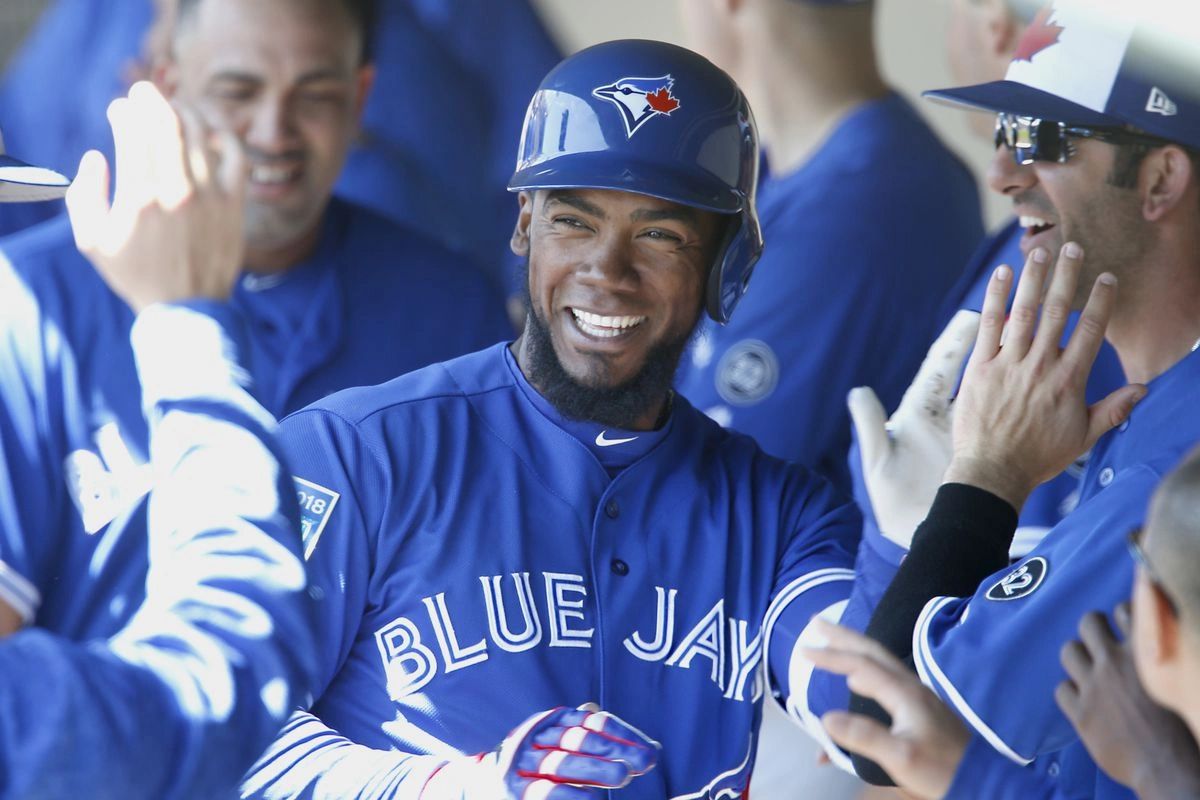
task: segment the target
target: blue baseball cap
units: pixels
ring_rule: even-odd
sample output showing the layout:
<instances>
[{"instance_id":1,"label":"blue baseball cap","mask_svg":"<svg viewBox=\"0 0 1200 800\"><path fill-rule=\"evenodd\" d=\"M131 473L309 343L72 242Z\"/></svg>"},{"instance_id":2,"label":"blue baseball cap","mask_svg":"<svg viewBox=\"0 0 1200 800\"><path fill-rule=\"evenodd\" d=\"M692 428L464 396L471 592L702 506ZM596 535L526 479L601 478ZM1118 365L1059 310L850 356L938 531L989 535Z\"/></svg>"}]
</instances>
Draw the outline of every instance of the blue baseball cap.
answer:
<instances>
[{"instance_id":1,"label":"blue baseball cap","mask_svg":"<svg viewBox=\"0 0 1200 800\"><path fill-rule=\"evenodd\" d=\"M1200 27L1187 26L1166 10L1170 6L1150 0L1135 4L1105 0L1056 0L1037 13L1024 33L1004 79L977 85L924 92L928 98L995 112L1002 112L1082 126L1105 127L1131 127L1190 148L1200 150L1200 62L1193 57L1200 45ZM1173 26L1190 40L1169 47ZM1192 14L1180 3L1177 13Z\"/></svg>"},{"instance_id":2,"label":"blue baseball cap","mask_svg":"<svg viewBox=\"0 0 1200 800\"><path fill-rule=\"evenodd\" d=\"M52 170L32 165L6 155L2 136L0 136L0 202L33 202L59 199L63 197L70 185L70 179Z\"/></svg>"}]
</instances>

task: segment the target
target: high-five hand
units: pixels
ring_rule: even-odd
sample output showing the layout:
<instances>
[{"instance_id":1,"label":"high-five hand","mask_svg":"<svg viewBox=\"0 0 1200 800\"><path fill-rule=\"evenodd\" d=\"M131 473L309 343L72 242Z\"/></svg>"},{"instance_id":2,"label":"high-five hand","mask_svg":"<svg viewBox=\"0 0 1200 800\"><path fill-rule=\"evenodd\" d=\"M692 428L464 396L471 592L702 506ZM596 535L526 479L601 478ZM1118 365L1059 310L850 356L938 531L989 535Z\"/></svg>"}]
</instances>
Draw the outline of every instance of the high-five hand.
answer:
<instances>
[{"instance_id":1,"label":"high-five hand","mask_svg":"<svg viewBox=\"0 0 1200 800\"><path fill-rule=\"evenodd\" d=\"M241 222L246 170L240 145L232 134L206 132L192 111L171 105L149 82L134 83L127 97L113 101L108 112L116 147L117 188L111 207L108 200L110 174L104 156L91 150L83 158L75 181L66 198L77 245L110 287L136 311L156 303L202 298L226 299L242 267L244 244Z\"/></svg>"},{"instance_id":2,"label":"high-five hand","mask_svg":"<svg viewBox=\"0 0 1200 800\"><path fill-rule=\"evenodd\" d=\"M1069 242L1062 249L1043 302L1041 297L1051 260L1045 249L1034 249L1020 279L1006 327L1005 307L1012 280L1012 269L999 266L989 282L981 314L979 333L957 397L953 431L953 457L944 480L977 486L1001 496L1019 510L1032 489L1061 472L1079 456L1088 451L1100 436L1125 419L1147 390L1141 384L1129 384L1089 407L1085 398L1086 382L1100 347L1116 301L1117 279L1107 272L1098 276L1066 348L1059 346L1070 312L1084 257L1081 247Z\"/></svg>"}]
</instances>

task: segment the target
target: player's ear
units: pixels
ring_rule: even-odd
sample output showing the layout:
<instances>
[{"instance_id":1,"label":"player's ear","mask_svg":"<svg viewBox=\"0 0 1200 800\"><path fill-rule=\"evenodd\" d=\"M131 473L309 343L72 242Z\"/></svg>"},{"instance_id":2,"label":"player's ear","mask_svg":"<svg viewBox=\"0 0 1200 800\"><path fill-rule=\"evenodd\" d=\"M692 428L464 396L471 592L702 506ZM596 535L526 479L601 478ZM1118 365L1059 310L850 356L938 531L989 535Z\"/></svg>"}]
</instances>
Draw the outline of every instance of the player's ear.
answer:
<instances>
[{"instance_id":1,"label":"player's ear","mask_svg":"<svg viewBox=\"0 0 1200 800\"><path fill-rule=\"evenodd\" d=\"M365 64L357 69L355 85L356 94L355 105L355 113L356 121L361 122L364 110L376 77L376 70L374 64Z\"/></svg>"},{"instance_id":2,"label":"player's ear","mask_svg":"<svg viewBox=\"0 0 1200 800\"><path fill-rule=\"evenodd\" d=\"M1181 653L1181 632L1177 611L1159 586L1151 586L1153 601L1152 612L1154 629L1155 651L1158 662L1164 665L1178 664Z\"/></svg>"},{"instance_id":3,"label":"player's ear","mask_svg":"<svg viewBox=\"0 0 1200 800\"><path fill-rule=\"evenodd\" d=\"M988 55L997 60L998 64L1007 65L1025 28L1017 18L1005 0L989 0L984 5L983 13L986 13L986 36L985 41Z\"/></svg>"},{"instance_id":4,"label":"player's ear","mask_svg":"<svg viewBox=\"0 0 1200 800\"><path fill-rule=\"evenodd\" d=\"M530 241L529 232L535 195L531 192L523 191L518 194L519 208L518 218L510 242L510 248L514 254L520 257L528 257L530 250Z\"/></svg>"},{"instance_id":5,"label":"player's ear","mask_svg":"<svg viewBox=\"0 0 1200 800\"><path fill-rule=\"evenodd\" d=\"M1188 200L1194 195L1200 182L1194 163L1183 148L1172 145L1151 150L1146 156L1139 171L1139 185L1143 192L1143 215L1147 221L1158 221L1169 215L1187 201L1188 205L1187 212L1194 212L1193 201Z\"/></svg>"},{"instance_id":6,"label":"player's ear","mask_svg":"<svg viewBox=\"0 0 1200 800\"><path fill-rule=\"evenodd\" d=\"M179 68L173 58L157 59L151 66L150 79L164 96L169 99L175 96L179 83Z\"/></svg>"}]
</instances>

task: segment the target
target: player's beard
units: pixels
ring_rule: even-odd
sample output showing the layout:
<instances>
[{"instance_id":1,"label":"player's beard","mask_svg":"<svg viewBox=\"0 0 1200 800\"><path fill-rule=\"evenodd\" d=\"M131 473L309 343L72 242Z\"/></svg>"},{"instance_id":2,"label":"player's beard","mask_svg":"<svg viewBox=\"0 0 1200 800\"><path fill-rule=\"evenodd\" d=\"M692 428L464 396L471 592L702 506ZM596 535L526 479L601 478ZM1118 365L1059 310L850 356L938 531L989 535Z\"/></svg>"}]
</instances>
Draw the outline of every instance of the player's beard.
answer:
<instances>
[{"instance_id":1,"label":"player's beard","mask_svg":"<svg viewBox=\"0 0 1200 800\"><path fill-rule=\"evenodd\" d=\"M524 333L529 381L564 416L570 419L592 421L608 427L631 429L653 409L663 405L672 389L676 372L683 352L691 338L692 330L680 337L658 343L650 349L640 370L629 380L613 386L592 386L579 382L564 368L555 351L549 326L533 306L526 279L523 295L527 319Z\"/></svg>"}]
</instances>

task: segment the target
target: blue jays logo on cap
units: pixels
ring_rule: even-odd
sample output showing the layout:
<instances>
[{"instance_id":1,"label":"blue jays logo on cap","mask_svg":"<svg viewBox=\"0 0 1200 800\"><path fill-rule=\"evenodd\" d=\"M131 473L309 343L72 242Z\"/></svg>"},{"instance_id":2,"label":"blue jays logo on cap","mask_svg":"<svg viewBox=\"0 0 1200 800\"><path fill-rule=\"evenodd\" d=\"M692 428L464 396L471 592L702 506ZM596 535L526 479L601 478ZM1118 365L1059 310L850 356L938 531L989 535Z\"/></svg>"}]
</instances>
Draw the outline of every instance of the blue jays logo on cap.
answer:
<instances>
[{"instance_id":1,"label":"blue jays logo on cap","mask_svg":"<svg viewBox=\"0 0 1200 800\"><path fill-rule=\"evenodd\" d=\"M629 77L620 79L611 84L593 89L593 95L610 102L620 111L629 139L651 118L659 115L668 116L680 106L680 101L671 94L674 81L670 74L656 78L645 78Z\"/></svg>"}]
</instances>

